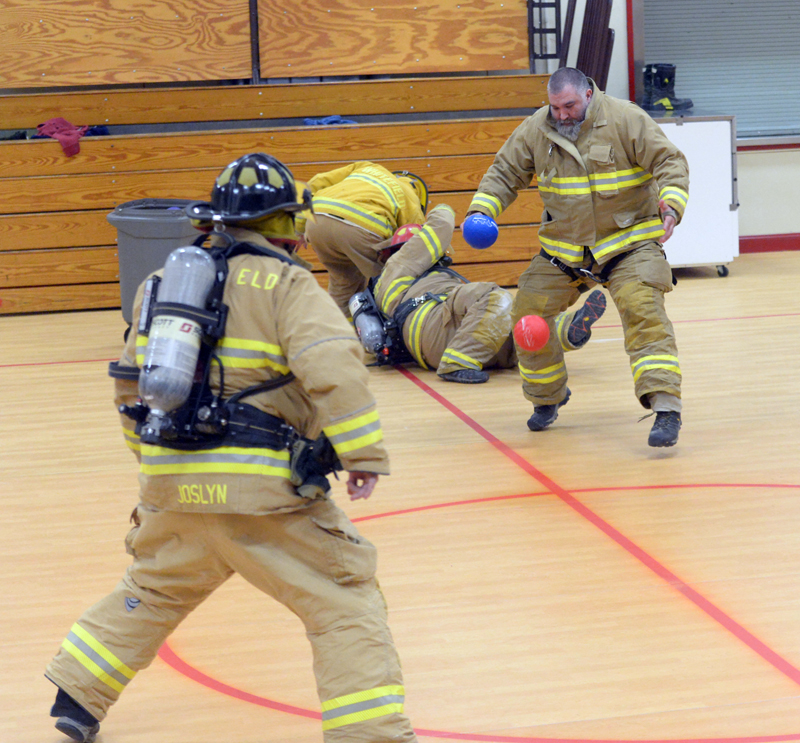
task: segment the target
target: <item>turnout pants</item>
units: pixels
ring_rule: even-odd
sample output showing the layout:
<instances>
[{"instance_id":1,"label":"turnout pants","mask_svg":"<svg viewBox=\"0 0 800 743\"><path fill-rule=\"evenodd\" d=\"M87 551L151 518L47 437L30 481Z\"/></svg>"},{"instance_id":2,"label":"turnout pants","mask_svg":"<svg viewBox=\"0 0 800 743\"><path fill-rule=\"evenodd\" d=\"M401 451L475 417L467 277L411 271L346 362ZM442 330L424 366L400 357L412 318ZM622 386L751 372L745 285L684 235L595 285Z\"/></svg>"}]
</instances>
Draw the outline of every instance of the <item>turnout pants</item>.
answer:
<instances>
[{"instance_id":1,"label":"turnout pants","mask_svg":"<svg viewBox=\"0 0 800 743\"><path fill-rule=\"evenodd\" d=\"M679 398L681 376L673 327L666 314L664 297L672 288L672 273L660 244L651 242L634 249L615 265L605 285L619 312L624 333L625 348L630 360L635 394L645 408L651 407L648 397L651 393L664 392ZM563 348L556 330L555 317L575 303L580 295L579 286L567 275L541 255L536 255L521 277L512 312L513 323L526 314L540 314L550 326L550 339L542 350L532 353L517 349L524 396L536 406L557 404L565 398L568 378Z\"/></svg>"},{"instance_id":2,"label":"turnout pants","mask_svg":"<svg viewBox=\"0 0 800 743\"><path fill-rule=\"evenodd\" d=\"M135 559L113 592L85 612L73 626L54 660L47 666L46 675L100 721L136 673L152 662L162 644L179 623L234 572L293 611L303 622L313 650L315 675L322 708L322 725L326 742L400 743L416 741L412 727L403 712L404 691L400 665L387 622L385 603L375 578L376 554L374 546L360 535L345 514L329 500L319 500L296 512L262 516L154 511L140 504L135 513L136 525L127 537L126 544ZM269 638L264 643L281 641L277 638Z\"/></svg>"},{"instance_id":3,"label":"turnout pants","mask_svg":"<svg viewBox=\"0 0 800 743\"><path fill-rule=\"evenodd\" d=\"M328 293L349 319L350 313L348 305L350 297L366 288L368 279L380 275L383 266L378 259L378 251L390 245L390 238L386 239L336 218L324 215L317 215L313 223L310 219L306 225L305 238L329 273Z\"/></svg>"},{"instance_id":4,"label":"turnout pants","mask_svg":"<svg viewBox=\"0 0 800 743\"><path fill-rule=\"evenodd\" d=\"M490 283L481 282L460 285L451 290L444 302L438 303L432 301L420 307L406 322L404 327L407 346L417 360L424 359L426 368L436 368L438 375L465 368L479 370L487 366L511 366L512 347L510 343L512 298L510 293Z\"/></svg>"}]
</instances>

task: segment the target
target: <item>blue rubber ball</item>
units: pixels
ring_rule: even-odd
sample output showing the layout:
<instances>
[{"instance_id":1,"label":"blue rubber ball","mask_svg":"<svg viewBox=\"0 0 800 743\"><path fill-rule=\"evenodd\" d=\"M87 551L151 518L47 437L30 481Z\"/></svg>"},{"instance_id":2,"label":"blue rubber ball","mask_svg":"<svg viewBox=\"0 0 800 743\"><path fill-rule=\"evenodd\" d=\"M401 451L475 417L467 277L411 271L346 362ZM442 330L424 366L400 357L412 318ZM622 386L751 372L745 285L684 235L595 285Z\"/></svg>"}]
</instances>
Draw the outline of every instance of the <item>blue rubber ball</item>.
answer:
<instances>
[{"instance_id":1,"label":"blue rubber ball","mask_svg":"<svg viewBox=\"0 0 800 743\"><path fill-rule=\"evenodd\" d=\"M462 228L463 236L468 245L476 249L485 249L494 244L498 236L498 227L495 221L490 217L481 213L476 213L469 216L465 221Z\"/></svg>"}]
</instances>

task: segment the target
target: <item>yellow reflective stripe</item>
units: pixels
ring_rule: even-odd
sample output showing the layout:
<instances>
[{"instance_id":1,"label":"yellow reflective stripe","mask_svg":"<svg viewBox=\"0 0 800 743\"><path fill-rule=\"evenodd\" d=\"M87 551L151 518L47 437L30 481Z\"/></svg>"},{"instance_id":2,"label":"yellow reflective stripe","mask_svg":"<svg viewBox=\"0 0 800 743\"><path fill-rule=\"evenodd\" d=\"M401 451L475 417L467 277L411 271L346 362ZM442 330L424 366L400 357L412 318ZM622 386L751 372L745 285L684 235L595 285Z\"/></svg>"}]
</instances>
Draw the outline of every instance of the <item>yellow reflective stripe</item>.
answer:
<instances>
[{"instance_id":1,"label":"yellow reflective stripe","mask_svg":"<svg viewBox=\"0 0 800 743\"><path fill-rule=\"evenodd\" d=\"M365 181L366 182L382 191L393 207L395 213L399 212L400 206L395 196L391 190L386 184L375 178L362 173L353 173L344 180L350 180L352 179Z\"/></svg>"},{"instance_id":2,"label":"yellow reflective stripe","mask_svg":"<svg viewBox=\"0 0 800 743\"><path fill-rule=\"evenodd\" d=\"M133 429L123 428L123 434L126 445L132 450L136 452L140 451L141 447L140 442L140 438Z\"/></svg>"},{"instance_id":3,"label":"yellow reflective stripe","mask_svg":"<svg viewBox=\"0 0 800 743\"><path fill-rule=\"evenodd\" d=\"M76 623L72 626L71 631L107 662L117 671L130 680L136 675L136 671L131 669L93 637L83 628Z\"/></svg>"},{"instance_id":4,"label":"yellow reflective stripe","mask_svg":"<svg viewBox=\"0 0 800 743\"><path fill-rule=\"evenodd\" d=\"M563 195L581 195L591 193L592 189L587 178L553 178L550 185L539 184L539 192L548 192L557 193Z\"/></svg>"},{"instance_id":5,"label":"yellow reflective stripe","mask_svg":"<svg viewBox=\"0 0 800 743\"><path fill-rule=\"evenodd\" d=\"M562 362L557 364L547 367L536 372L525 367L519 362L518 366L521 376L525 382L536 384L546 384L566 376L566 370L565 363Z\"/></svg>"},{"instance_id":6,"label":"yellow reflective stripe","mask_svg":"<svg viewBox=\"0 0 800 743\"><path fill-rule=\"evenodd\" d=\"M444 250L437 234L433 229L426 225L420 231L417 236L421 238L426 246L430 254L432 263L437 262L444 254Z\"/></svg>"},{"instance_id":7,"label":"yellow reflective stripe","mask_svg":"<svg viewBox=\"0 0 800 743\"><path fill-rule=\"evenodd\" d=\"M225 336L217 345L216 351L225 368L271 368L283 374L288 374L290 370L286 363L286 357L280 346L251 339L229 337Z\"/></svg>"},{"instance_id":8,"label":"yellow reflective stripe","mask_svg":"<svg viewBox=\"0 0 800 743\"><path fill-rule=\"evenodd\" d=\"M552 239L545 236L540 233L539 237L541 245L546 248L547 252L559 258L568 263L578 264L582 262L584 255L584 250L583 246L579 246L569 243Z\"/></svg>"},{"instance_id":9,"label":"yellow reflective stripe","mask_svg":"<svg viewBox=\"0 0 800 743\"><path fill-rule=\"evenodd\" d=\"M389 221L376 215L364 210L354 203L342 200L328 199L315 196L313 200L314 209L316 213L333 215L364 227L370 231L386 237L391 236L392 230Z\"/></svg>"},{"instance_id":10,"label":"yellow reflective stripe","mask_svg":"<svg viewBox=\"0 0 800 743\"><path fill-rule=\"evenodd\" d=\"M666 355L652 355L643 357L631 365L634 381L637 381L644 372L656 369L664 369L675 373L682 376L677 357L665 354Z\"/></svg>"},{"instance_id":11,"label":"yellow reflective stripe","mask_svg":"<svg viewBox=\"0 0 800 743\"><path fill-rule=\"evenodd\" d=\"M676 186L669 186L661 189L659 196L659 198L669 202L671 201L676 203L681 206L681 211L686 208L689 196L688 192Z\"/></svg>"},{"instance_id":12,"label":"yellow reflective stripe","mask_svg":"<svg viewBox=\"0 0 800 743\"><path fill-rule=\"evenodd\" d=\"M569 327L566 323L566 319L569 313L563 312L556 317L555 321L557 337L558 337L563 350L571 350L572 346L568 342L568 333Z\"/></svg>"},{"instance_id":13,"label":"yellow reflective stripe","mask_svg":"<svg viewBox=\"0 0 800 743\"><path fill-rule=\"evenodd\" d=\"M442 360L446 362L450 361L466 367L479 370L482 368L482 364L466 354L456 351L451 348L446 348L442 355Z\"/></svg>"},{"instance_id":14,"label":"yellow reflective stripe","mask_svg":"<svg viewBox=\"0 0 800 743\"><path fill-rule=\"evenodd\" d=\"M375 430L363 435L345 442L334 444L334 448L337 454L346 454L353 451L379 442L383 440L382 430L380 427Z\"/></svg>"},{"instance_id":15,"label":"yellow reflective stripe","mask_svg":"<svg viewBox=\"0 0 800 743\"><path fill-rule=\"evenodd\" d=\"M340 454L345 454L378 442L383 439L382 431L379 420L379 415L377 409L368 413L346 421L326 427L322 430L330 440L336 452Z\"/></svg>"},{"instance_id":16,"label":"yellow reflective stripe","mask_svg":"<svg viewBox=\"0 0 800 743\"><path fill-rule=\"evenodd\" d=\"M322 703L322 725L323 731L373 719L395 713L402 713L404 708L404 687L400 685L386 686L342 696Z\"/></svg>"},{"instance_id":17,"label":"yellow reflective stripe","mask_svg":"<svg viewBox=\"0 0 800 743\"><path fill-rule=\"evenodd\" d=\"M403 713L405 704L396 702L378 707L353 713L322 722L322 730L325 731L347 725L365 721L396 713Z\"/></svg>"},{"instance_id":18,"label":"yellow reflective stripe","mask_svg":"<svg viewBox=\"0 0 800 743\"><path fill-rule=\"evenodd\" d=\"M140 469L143 474L153 475L199 473L224 473L266 475L288 478L292 475L289 466L290 454L288 450L278 451L266 448L222 447L207 450L185 451L145 444L141 446L142 459Z\"/></svg>"},{"instance_id":19,"label":"yellow reflective stripe","mask_svg":"<svg viewBox=\"0 0 800 743\"><path fill-rule=\"evenodd\" d=\"M338 435L352 431L365 425L373 422L379 419L379 415L377 409L365 414L324 428L325 433L329 437Z\"/></svg>"},{"instance_id":20,"label":"yellow reflective stripe","mask_svg":"<svg viewBox=\"0 0 800 743\"><path fill-rule=\"evenodd\" d=\"M110 676L73 644L69 640L65 639L62 643L62 647L68 652L82 665L100 680L116 691L121 693L126 687Z\"/></svg>"},{"instance_id":21,"label":"yellow reflective stripe","mask_svg":"<svg viewBox=\"0 0 800 743\"><path fill-rule=\"evenodd\" d=\"M554 177L548 186L540 183L539 190L543 192L551 192L566 195L586 194L592 192L614 191L639 185L652 179L652 174L637 166L630 169L600 173L593 173L586 176Z\"/></svg>"},{"instance_id":22,"label":"yellow reflective stripe","mask_svg":"<svg viewBox=\"0 0 800 743\"><path fill-rule=\"evenodd\" d=\"M425 369L431 368L426 364L421 351L421 329L425 317L433 308L437 303L432 299L425 303L413 313L409 336L411 347L409 350L412 354L417 362Z\"/></svg>"},{"instance_id":23,"label":"yellow reflective stripe","mask_svg":"<svg viewBox=\"0 0 800 743\"><path fill-rule=\"evenodd\" d=\"M381 309L384 313L389 314L389 308L394 300L414 283L414 277L408 276L403 276L391 282L384 295L381 304ZM378 286L375 291L379 293Z\"/></svg>"},{"instance_id":24,"label":"yellow reflective stripe","mask_svg":"<svg viewBox=\"0 0 800 743\"><path fill-rule=\"evenodd\" d=\"M498 198L488 193L478 192L474 196L468 209L470 211L485 209L489 211L491 216L496 219L502 211L502 204Z\"/></svg>"},{"instance_id":25,"label":"yellow reflective stripe","mask_svg":"<svg viewBox=\"0 0 800 743\"><path fill-rule=\"evenodd\" d=\"M137 674L80 626L77 622L72 627L68 636L62 643L62 647L95 676L117 692L122 692L128 682Z\"/></svg>"},{"instance_id":26,"label":"yellow reflective stripe","mask_svg":"<svg viewBox=\"0 0 800 743\"><path fill-rule=\"evenodd\" d=\"M615 233L597 243L591 250L596 260L634 243L650 239L657 239L664 235L663 224L660 219L656 218L635 225Z\"/></svg>"},{"instance_id":27,"label":"yellow reflective stripe","mask_svg":"<svg viewBox=\"0 0 800 743\"><path fill-rule=\"evenodd\" d=\"M291 471L288 467L284 468L266 465L242 463L238 464L230 463L223 463L206 462L202 463L196 463L153 465L142 463L140 467L141 474L152 475L191 474L240 474L278 477L287 479L291 478Z\"/></svg>"}]
</instances>

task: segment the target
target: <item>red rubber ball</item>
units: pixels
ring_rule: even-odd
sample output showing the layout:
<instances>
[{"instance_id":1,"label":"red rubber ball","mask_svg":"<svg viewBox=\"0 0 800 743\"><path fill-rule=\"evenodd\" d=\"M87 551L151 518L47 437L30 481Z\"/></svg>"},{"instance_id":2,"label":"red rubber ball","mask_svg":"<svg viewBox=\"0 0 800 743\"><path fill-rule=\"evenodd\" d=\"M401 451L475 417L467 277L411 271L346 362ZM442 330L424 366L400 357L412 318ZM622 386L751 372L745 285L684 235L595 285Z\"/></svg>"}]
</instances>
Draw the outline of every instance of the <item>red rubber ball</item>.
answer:
<instances>
[{"instance_id":1,"label":"red rubber ball","mask_svg":"<svg viewBox=\"0 0 800 743\"><path fill-rule=\"evenodd\" d=\"M516 324L513 330L514 339L518 347L524 351L533 352L538 351L546 345L549 339L550 335L549 327L544 319L535 315L528 315L522 317Z\"/></svg>"}]
</instances>

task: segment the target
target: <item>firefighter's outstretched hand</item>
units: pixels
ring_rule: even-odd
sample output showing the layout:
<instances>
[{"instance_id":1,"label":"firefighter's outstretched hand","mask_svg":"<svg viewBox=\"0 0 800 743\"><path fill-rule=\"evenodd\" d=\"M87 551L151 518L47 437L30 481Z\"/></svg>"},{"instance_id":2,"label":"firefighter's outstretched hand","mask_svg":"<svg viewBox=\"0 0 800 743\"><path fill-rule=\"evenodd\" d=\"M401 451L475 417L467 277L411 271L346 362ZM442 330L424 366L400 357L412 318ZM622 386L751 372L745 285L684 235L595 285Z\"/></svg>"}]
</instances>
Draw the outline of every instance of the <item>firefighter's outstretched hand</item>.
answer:
<instances>
[{"instance_id":1,"label":"firefighter's outstretched hand","mask_svg":"<svg viewBox=\"0 0 800 743\"><path fill-rule=\"evenodd\" d=\"M378 474L366 472L353 471L348 474L347 489L351 501L369 498L378 480Z\"/></svg>"},{"instance_id":2,"label":"firefighter's outstretched hand","mask_svg":"<svg viewBox=\"0 0 800 743\"><path fill-rule=\"evenodd\" d=\"M668 206L666 202L662 199L659 203L659 207L664 227L664 234L661 240L664 244L672 235L677 222L674 209Z\"/></svg>"}]
</instances>

